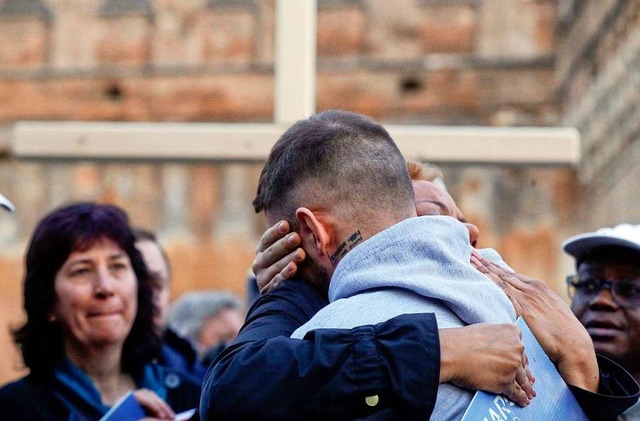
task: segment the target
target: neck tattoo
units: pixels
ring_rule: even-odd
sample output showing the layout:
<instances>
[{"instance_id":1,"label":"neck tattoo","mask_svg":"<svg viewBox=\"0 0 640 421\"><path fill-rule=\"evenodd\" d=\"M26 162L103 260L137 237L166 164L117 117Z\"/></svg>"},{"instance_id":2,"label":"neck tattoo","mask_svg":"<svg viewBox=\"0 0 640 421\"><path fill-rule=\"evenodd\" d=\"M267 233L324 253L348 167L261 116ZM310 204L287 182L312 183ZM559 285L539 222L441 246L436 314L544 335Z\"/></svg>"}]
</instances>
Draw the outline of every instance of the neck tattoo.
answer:
<instances>
[{"instance_id":1,"label":"neck tattoo","mask_svg":"<svg viewBox=\"0 0 640 421\"><path fill-rule=\"evenodd\" d=\"M330 256L330 260L335 267L343 257L352 249L364 240L359 230L354 232L351 236L338 247L335 253Z\"/></svg>"}]
</instances>

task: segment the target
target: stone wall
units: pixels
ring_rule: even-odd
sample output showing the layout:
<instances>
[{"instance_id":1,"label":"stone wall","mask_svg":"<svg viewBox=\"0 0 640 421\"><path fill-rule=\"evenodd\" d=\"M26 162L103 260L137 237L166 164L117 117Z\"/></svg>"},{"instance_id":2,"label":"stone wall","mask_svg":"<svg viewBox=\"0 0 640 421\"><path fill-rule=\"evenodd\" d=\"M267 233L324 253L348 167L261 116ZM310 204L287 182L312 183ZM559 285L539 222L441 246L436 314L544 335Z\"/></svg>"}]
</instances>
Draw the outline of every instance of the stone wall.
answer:
<instances>
[{"instance_id":1,"label":"stone wall","mask_svg":"<svg viewBox=\"0 0 640 421\"><path fill-rule=\"evenodd\" d=\"M640 223L640 186L637 182L640 178L640 62L640 4L635 1L606 0L597 2L579 1L561 1L561 20L557 70L556 76L558 96L562 104L562 124L574 126L581 130L583 159L578 171L580 185L582 192L576 205L584 228L597 228L625 222Z\"/></svg>"},{"instance_id":2,"label":"stone wall","mask_svg":"<svg viewBox=\"0 0 640 421\"><path fill-rule=\"evenodd\" d=\"M231 122L271 122L273 110L274 0L0 0L0 148L6 141L11 125L18 120L73 120ZM318 70L317 109L340 108L366 113L386 123L480 125L556 125L560 117L555 95L554 69L556 1L406 0L320 0L318 22ZM17 161L6 157L0 161L0 191L12 198L19 210L14 216L0 215L0 325L20 322L20 280L22 276L22 256L31 231L44 212L72 200L99 200L123 205L137 224L158 232L174 264L174 297L191 288L222 288L244 294L244 282L264 221L249 208L261 164L202 163L198 164ZM552 168L512 168L444 165L447 183L469 220L477 223L482 230L481 245L498 248L515 269L548 280L561 291L559 280L568 268L558 251L560 241L575 231L575 182L572 170ZM0 382L17 376L18 356L0 362ZM0 337L0 354L13 352L5 335Z\"/></svg>"}]
</instances>

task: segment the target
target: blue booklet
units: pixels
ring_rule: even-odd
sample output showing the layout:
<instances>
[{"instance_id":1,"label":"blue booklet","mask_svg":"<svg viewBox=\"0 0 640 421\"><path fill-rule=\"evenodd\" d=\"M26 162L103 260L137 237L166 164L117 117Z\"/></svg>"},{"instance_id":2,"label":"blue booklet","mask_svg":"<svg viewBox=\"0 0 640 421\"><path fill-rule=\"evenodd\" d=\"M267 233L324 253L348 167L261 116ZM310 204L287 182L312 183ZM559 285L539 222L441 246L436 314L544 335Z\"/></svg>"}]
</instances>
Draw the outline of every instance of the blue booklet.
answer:
<instances>
[{"instance_id":1,"label":"blue booklet","mask_svg":"<svg viewBox=\"0 0 640 421\"><path fill-rule=\"evenodd\" d=\"M130 391L115 404L111 408L99 421L136 421L145 417L144 411L135 398L132 391Z\"/></svg>"},{"instance_id":2,"label":"blue booklet","mask_svg":"<svg viewBox=\"0 0 640 421\"><path fill-rule=\"evenodd\" d=\"M523 408L503 396L480 391L476 393L464 415L461 421L527 421L531 420L560 421L588 421L587 417L578 404L575 398L555 367L541 347L522 318L518 318L516 324L521 328L523 341L529 361L529 368L536 380L534 386L537 396L533 398L528 406Z\"/></svg>"}]
</instances>

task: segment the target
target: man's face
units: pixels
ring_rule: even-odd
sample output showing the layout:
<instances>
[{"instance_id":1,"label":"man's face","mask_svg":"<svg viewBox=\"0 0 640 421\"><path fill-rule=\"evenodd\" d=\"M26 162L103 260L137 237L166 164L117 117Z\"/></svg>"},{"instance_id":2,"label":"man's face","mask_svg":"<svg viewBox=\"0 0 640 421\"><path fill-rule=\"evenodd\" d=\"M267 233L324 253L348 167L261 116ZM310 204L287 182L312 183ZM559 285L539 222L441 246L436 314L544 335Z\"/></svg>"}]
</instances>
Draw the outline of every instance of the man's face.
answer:
<instances>
[{"instance_id":1,"label":"man's face","mask_svg":"<svg viewBox=\"0 0 640 421\"><path fill-rule=\"evenodd\" d=\"M470 244L475 247L479 237L479 230L475 225L468 223L452 198L446 191L435 184L431 182L422 180L413 180L413 186L417 216L424 216L437 215L450 216L457 219L465 225L469 231Z\"/></svg>"},{"instance_id":2,"label":"man's face","mask_svg":"<svg viewBox=\"0 0 640 421\"><path fill-rule=\"evenodd\" d=\"M613 297L611 289L606 288L590 293L579 288L575 292L571 307L574 313L587 330L593 341L596 352L611 358L619 363L632 372L637 372L640 368L640 306L621 305L620 300ZM610 282L614 285L623 280L640 282L640 264L637 259L630 257L609 257L603 258L593 257L585 260L578 266L578 276L581 281L592 279Z\"/></svg>"},{"instance_id":3,"label":"man's face","mask_svg":"<svg viewBox=\"0 0 640 421\"><path fill-rule=\"evenodd\" d=\"M136 247L141 253L145 263L151 275L151 281L154 303L158 309L158 313L154 319L154 323L160 328L164 327L170 299L169 276L169 271L167 263L164 258L159 246L155 242L148 240L141 240L136 242Z\"/></svg>"}]
</instances>

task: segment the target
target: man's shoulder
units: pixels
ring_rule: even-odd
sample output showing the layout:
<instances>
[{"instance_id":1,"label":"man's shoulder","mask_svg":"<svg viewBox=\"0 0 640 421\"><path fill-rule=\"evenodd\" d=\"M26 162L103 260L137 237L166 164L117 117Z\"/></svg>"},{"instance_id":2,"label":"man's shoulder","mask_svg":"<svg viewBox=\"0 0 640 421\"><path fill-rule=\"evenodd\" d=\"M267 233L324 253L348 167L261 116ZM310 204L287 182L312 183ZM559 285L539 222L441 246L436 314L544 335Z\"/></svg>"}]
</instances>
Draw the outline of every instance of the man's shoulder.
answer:
<instances>
[{"instance_id":1,"label":"man's shoulder","mask_svg":"<svg viewBox=\"0 0 640 421\"><path fill-rule=\"evenodd\" d=\"M301 280L287 280L274 290L260 297L252 306L248 312L245 323L238 336L231 344L234 345L282 336L289 337L293 331L305 323L321 309L328 304L327 298L323 296L310 285Z\"/></svg>"},{"instance_id":2,"label":"man's shoulder","mask_svg":"<svg viewBox=\"0 0 640 421\"><path fill-rule=\"evenodd\" d=\"M291 314L303 314L306 319L310 318L321 309L328 304L328 299L307 282L302 280L293 279L285 281L272 291L260 297L251 308L247 317L247 321L252 316L267 313L282 311Z\"/></svg>"}]
</instances>

